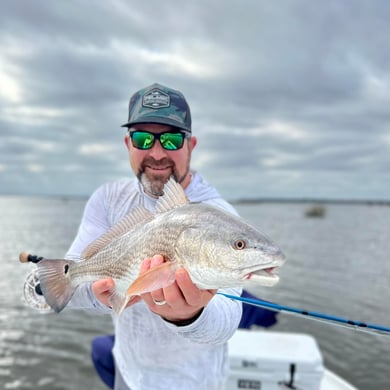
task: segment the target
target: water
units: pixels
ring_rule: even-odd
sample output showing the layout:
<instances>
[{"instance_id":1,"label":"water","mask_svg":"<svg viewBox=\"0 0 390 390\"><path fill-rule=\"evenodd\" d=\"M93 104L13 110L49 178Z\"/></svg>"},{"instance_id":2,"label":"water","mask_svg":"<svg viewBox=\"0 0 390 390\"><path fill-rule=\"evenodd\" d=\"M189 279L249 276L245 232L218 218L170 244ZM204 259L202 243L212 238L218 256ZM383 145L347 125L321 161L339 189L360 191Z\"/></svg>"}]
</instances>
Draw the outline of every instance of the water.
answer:
<instances>
[{"instance_id":1,"label":"water","mask_svg":"<svg viewBox=\"0 0 390 390\"><path fill-rule=\"evenodd\" d=\"M59 315L42 315L24 306L21 296L24 280L31 268L18 262L18 253L25 250L47 257L59 257L65 253L76 232L85 202L83 199L70 199L1 197L0 202L0 261L3 276L0 281L0 389L90 389L102 390L106 388L95 375L90 358L90 342L95 336L112 332L111 319L105 316L98 316L79 311L64 312ZM306 204L259 203L235 205L240 214L277 241L288 257L288 263L280 270L281 283L275 287L258 289L257 294L263 298L282 304L318 311L362 321L390 326L390 290L388 286L390 267L388 256L390 249L389 231L390 207L361 205L327 205L325 218L305 218ZM274 330L310 333L317 338L327 366L362 390L390 390L388 371L390 364L390 337L381 337L279 313L279 321Z\"/></svg>"}]
</instances>

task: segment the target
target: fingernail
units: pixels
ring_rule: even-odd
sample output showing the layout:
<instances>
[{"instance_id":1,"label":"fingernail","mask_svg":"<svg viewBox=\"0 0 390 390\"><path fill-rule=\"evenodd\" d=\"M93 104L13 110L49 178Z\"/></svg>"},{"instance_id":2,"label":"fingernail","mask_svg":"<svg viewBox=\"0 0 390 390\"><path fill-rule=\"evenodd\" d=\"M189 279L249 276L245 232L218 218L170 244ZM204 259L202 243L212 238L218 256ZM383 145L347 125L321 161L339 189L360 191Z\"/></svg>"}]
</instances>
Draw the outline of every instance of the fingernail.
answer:
<instances>
[{"instance_id":1,"label":"fingernail","mask_svg":"<svg viewBox=\"0 0 390 390\"><path fill-rule=\"evenodd\" d=\"M162 256L158 255L154 255L152 259L151 264L152 267L155 266L162 264L163 261Z\"/></svg>"}]
</instances>

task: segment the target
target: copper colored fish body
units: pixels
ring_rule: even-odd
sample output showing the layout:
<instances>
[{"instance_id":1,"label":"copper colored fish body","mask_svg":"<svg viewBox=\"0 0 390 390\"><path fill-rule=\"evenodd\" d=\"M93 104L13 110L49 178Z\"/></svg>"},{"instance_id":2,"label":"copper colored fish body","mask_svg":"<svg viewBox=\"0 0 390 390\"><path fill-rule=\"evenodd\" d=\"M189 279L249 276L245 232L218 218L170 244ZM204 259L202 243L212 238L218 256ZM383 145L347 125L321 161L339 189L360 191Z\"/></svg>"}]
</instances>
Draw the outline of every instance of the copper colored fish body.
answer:
<instances>
[{"instance_id":1,"label":"copper colored fish body","mask_svg":"<svg viewBox=\"0 0 390 390\"><path fill-rule=\"evenodd\" d=\"M54 311L59 312L67 305L77 287L81 283L111 277L115 280L115 287L112 293L111 303L114 310L119 314L132 297L146 292L165 287L174 282L175 271L182 266L187 270L193 282L200 288L219 288L244 286L249 283L267 286L273 286L280 279L273 271L284 263L285 258L279 247L263 234L240 218L218 208L202 203L189 203L180 185L170 178L164 189L164 195L158 199L155 215L142 207L137 207L101 237L88 246L82 255L80 261L43 259L38 263L40 286L46 301ZM165 259L164 264L139 276L139 271L142 261L160 253Z\"/></svg>"}]
</instances>

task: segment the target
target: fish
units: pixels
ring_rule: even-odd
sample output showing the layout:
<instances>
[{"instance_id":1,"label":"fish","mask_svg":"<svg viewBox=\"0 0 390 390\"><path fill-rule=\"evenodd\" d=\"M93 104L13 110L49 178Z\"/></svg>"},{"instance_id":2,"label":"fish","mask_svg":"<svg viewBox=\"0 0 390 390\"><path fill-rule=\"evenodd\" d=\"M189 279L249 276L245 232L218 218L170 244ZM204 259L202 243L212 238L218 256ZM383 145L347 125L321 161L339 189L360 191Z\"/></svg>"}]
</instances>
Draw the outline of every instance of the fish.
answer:
<instances>
[{"instance_id":1,"label":"fish","mask_svg":"<svg viewBox=\"0 0 390 390\"><path fill-rule=\"evenodd\" d=\"M115 283L109 299L110 305L118 315L141 294L169 286L175 281L175 271L180 268L186 269L193 283L200 289L216 289L232 287L244 287L248 284L266 286L273 286L280 280L276 271L287 259L277 244L242 218L217 207L204 203L190 203L182 187L171 177L164 187L164 194L157 199L155 213L141 206L135 207L117 223L100 237L87 246L78 260L58 259L41 259L37 264L41 291L48 305L57 313L64 309L81 283L90 282L105 278L113 278ZM164 263L140 275L139 271L143 260L152 257L157 254L163 255Z\"/></svg>"}]
</instances>

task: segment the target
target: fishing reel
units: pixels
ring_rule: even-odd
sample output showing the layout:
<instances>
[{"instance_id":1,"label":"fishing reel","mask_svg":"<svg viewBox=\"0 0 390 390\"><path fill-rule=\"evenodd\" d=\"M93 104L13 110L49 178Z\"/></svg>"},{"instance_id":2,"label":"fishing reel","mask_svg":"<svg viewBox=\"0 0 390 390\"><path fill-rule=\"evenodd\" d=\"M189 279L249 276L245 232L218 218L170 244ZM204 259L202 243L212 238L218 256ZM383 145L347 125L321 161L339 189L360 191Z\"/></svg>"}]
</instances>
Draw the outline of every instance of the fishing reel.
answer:
<instances>
[{"instance_id":1,"label":"fishing reel","mask_svg":"<svg viewBox=\"0 0 390 390\"><path fill-rule=\"evenodd\" d=\"M23 291L24 299L27 305L42 313L46 313L53 312L51 308L46 302L41 289L38 269L35 269L28 274L25 281ZM19 258L20 261L24 263L27 262L37 263L44 258L28 254L22 253Z\"/></svg>"}]
</instances>

